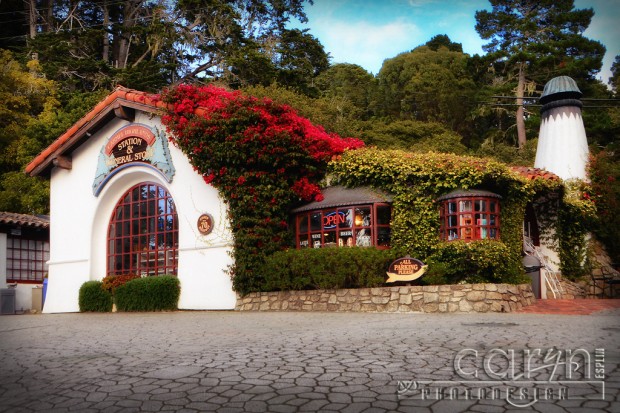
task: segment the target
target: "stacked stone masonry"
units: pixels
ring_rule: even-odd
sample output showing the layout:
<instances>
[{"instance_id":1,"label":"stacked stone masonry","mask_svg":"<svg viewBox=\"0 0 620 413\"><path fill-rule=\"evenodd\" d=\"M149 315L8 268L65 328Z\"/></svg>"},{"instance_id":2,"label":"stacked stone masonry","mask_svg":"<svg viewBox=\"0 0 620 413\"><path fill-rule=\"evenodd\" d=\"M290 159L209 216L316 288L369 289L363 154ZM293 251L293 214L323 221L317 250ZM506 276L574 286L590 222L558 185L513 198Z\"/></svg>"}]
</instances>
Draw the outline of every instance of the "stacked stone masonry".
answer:
<instances>
[{"instance_id":1,"label":"stacked stone masonry","mask_svg":"<svg viewBox=\"0 0 620 413\"><path fill-rule=\"evenodd\" d=\"M465 284L461 285L401 286L390 287L330 290L283 291L273 292L251 293L243 297L238 297L236 310L245 311L325 311L348 312L376 312L403 313L407 312L438 313L506 312L514 311L534 303L536 299L529 284L516 285L502 284Z\"/></svg>"}]
</instances>

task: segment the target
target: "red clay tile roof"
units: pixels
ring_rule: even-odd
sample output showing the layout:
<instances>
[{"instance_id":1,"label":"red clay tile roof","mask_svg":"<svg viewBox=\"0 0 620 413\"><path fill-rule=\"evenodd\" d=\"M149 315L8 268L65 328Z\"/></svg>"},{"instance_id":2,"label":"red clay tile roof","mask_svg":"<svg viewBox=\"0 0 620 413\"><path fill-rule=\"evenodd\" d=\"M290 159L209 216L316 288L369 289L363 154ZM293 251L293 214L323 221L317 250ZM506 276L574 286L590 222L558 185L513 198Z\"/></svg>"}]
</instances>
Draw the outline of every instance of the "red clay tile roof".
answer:
<instances>
[{"instance_id":1,"label":"red clay tile roof","mask_svg":"<svg viewBox=\"0 0 620 413\"><path fill-rule=\"evenodd\" d=\"M40 228L49 228L49 216L43 215L30 215L8 212L0 212L0 224L14 224L22 226L26 226Z\"/></svg>"},{"instance_id":2,"label":"red clay tile roof","mask_svg":"<svg viewBox=\"0 0 620 413\"><path fill-rule=\"evenodd\" d=\"M515 172L519 174L529 180L539 179L555 180L561 179L558 176L551 172L538 168L523 166L512 166L511 169Z\"/></svg>"},{"instance_id":3,"label":"red clay tile roof","mask_svg":"<svg viewBox=\"0 0 620 413\"><path fill-rule=\"evenodd\" d=\"M91 128L95 128L97 123L101 122L109 113L122 106L125 106L151 112L155 112L163 108L167 105L155 95L119 86L113 92L100 102L96 106L45 149L26 166L25 172L31 175L38 175L51 166L52 162L56 157L61 155L74 146L85 136L89 136L88 133L92 133Z\"/></svg>"}]
</instances>

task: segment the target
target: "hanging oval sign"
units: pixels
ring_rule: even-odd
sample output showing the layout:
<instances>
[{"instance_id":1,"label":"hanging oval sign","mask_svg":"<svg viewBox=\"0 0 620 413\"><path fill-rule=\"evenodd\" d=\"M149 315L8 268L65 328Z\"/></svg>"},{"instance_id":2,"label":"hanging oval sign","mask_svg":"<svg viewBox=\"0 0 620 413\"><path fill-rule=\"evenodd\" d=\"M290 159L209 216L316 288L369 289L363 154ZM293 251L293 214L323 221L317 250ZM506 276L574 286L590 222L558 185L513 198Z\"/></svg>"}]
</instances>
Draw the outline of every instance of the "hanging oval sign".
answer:
<instances>
[{"instance_id":1,"label":"hanging oval sign","mask_svg":"<svg viewBox=\"0 0 620 413\"><path fill-rule=\"evenodd\" d=\"M213 228L213 218L208 214L202 214L198 219L197 223L197 227L199 231L202 235L206 235L210 234Z\"/></svg>"},{"instance_id":2,"label":"hanging oval sign","mask_svg":"<svg viewBox=\"0 0 620 413\"><path fill-rule=\"evenodd\" d=\"M401 281L412 281L422 276L426 271L428 266L421 261L417 259L408 256L406 257L400 258L392 262L389 267L387 272L388 278L386 282L389 283Z\"/></svg>"}]
</instances>

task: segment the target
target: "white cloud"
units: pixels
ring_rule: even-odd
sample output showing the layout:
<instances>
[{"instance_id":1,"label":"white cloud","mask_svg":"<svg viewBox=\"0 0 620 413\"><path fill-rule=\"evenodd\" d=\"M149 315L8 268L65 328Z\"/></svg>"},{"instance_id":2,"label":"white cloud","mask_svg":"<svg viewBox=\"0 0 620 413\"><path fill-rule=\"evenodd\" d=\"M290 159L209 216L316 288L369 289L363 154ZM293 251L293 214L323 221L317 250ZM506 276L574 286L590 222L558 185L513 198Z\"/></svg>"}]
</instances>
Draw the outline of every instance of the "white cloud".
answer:
<instances>
[{"instance_id":1,"label":"white cloud","mask_svg":"<svg viewBox=\"0 0 620 413\"><path fill-rule=\"evenodd\" d=\"M408 51L426 41L421 38L421 31L416 25L403 21L396 21L384 24L378 25L364 21L346 24L338 20L329 20L323 19L319 22L315 22L312 30L321 40L326 50L332 54L332 63L355 63L376 74L380 69L384 59L393 57L402 52Z\"/></svg>"}]
</instances>

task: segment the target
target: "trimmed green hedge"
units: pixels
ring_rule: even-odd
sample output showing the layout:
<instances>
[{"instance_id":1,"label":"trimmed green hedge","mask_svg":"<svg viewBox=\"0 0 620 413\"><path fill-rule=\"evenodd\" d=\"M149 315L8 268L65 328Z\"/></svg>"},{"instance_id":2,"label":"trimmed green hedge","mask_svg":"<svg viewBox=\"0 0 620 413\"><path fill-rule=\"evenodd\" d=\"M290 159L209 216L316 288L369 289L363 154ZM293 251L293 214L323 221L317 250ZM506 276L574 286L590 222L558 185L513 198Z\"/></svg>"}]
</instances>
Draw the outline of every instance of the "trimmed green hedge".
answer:
<instances>
[{"instance_id":1,"label":"trimmed green hedge","mask_svg":"<svg viewBox=\"0 0 620 413\"><path fill-rule=\"evenodd\" d=\"M484 240L468 242L458 240L438 244L435 252L426 260L429 267L428 273L423 277L423 283L428 284L488 283L507 283L511 284L528 283L531 281L525 276L521 262L515 259L508 246L500 241L492 240Z\"/></svg>"},{"instance_id":2,"label":"trimmed green hedge","mask_svg":"<svg viewBox=\"0 0 620 413\"><path fill-rule=\"evenodd\" d=\"M157 276L133 279L116 288L114 297L118 311L151 311L174 310L178 309L178 302L180 294L180 283L177 277L165 275L163 276Z\"/></svg>"},{"instance_id":3,"label":"trimmed green hedge","mask_svg":"<svg viewBox=\"0 0 620 413\"><path fill-rule=\"evenodd\" d=\"M404 254L395 250L379 250L375 248L354 248L293 249L275 253L268 257L257 272L264 280L263 291L358 288L363 288L385 286L386 273L390 263ZM470 283L508 283L512 284L529 283L529 279L525 277L521 263L513 259L510 249L500 241L492 240L475 241L473 242L455 241L438 244L434 254L423 260L428 266L428 272L413 283L425 285Z\"/></svg>"},{"instance_id":4,"label":"trimmed green hedge","mask_svg":"<svg viewBox=\"0 0 620 413\"><path fill-rule=\"evenodd\" d=\"M376 287L383 285L386 278L386 272L391 262L397 258L395 250L379 250L375 248L354 248L330 248L291 250L277 252L267 257L263 265L256 271L265 280L262 286L262 291L325 289Z\"/></svg>"},{"instance_id":5,"label":"trimmed green hedge","mask_svg":"<svg viewBox=\"0 0 620 413\"><path fill-rule=\"evenodd\" d=\"M102 289L102 282L98 281L88 281L81 286L79 292L79 307L81 312L112 312L113 298L109 292Z\"/></svg>"}]
</instances>

